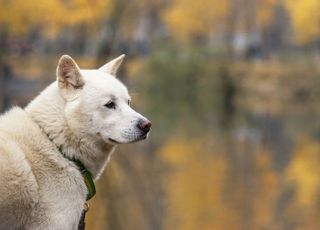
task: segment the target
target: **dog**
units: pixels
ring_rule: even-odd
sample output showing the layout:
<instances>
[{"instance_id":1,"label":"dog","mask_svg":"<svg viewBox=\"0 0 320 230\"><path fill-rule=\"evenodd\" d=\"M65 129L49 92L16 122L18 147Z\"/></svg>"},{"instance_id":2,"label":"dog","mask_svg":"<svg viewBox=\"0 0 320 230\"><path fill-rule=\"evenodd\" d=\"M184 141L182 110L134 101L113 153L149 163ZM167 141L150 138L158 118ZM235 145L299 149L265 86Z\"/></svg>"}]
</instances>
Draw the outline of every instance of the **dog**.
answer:
<instances>
[{"instance_id":1,"label":"dog","mask_svg":"<svg viewBox=\"0 0 320 230\"><path fill-rule=\"evenodd\" d=\"M67 55L63 55L59 60L56 71L56 81L51 84L24 108L14 107L0 117L0 229L6 230L13 229L39 230L50 229L60 230L78 229L79 224L88 195L92 195L92 183L98 179L105 168L112 153L118 144L136 142L147 138L151 125L150 121L130 107L131 100L126 87L116 77L116 73L124 58L123 54L98 69L90 70L80 69L74 59Z\"/></svg>"}]
</instances>

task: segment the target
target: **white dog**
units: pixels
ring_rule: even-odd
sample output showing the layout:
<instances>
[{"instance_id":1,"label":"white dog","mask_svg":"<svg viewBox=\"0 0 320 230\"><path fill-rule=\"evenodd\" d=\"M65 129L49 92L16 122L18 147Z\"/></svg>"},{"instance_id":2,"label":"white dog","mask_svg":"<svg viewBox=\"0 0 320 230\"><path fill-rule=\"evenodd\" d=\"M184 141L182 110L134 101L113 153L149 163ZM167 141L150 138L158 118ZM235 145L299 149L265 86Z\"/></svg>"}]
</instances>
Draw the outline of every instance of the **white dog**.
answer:
<instances>
[{"instance_id":1,"label":"white dog","mask_svg":"<svg viewBox=\"0 0 320 230\"><path fill-rule=\"evenodd\" d=\"M49 86L24 109L15 107L0 117L0 229L6 230L13 229L49 229L62 230L77 229L80 221L86 199L95 194L93 181L99 178L117 144L135 142L146 138L151 126L151 122L130 107L130 97L125 86L118 80L114 76L123 59L124 54L96 70L80 70L75 61L69 56L63 55L59 61L57 69L57 81Z\"/></svg>"}]
</instances>

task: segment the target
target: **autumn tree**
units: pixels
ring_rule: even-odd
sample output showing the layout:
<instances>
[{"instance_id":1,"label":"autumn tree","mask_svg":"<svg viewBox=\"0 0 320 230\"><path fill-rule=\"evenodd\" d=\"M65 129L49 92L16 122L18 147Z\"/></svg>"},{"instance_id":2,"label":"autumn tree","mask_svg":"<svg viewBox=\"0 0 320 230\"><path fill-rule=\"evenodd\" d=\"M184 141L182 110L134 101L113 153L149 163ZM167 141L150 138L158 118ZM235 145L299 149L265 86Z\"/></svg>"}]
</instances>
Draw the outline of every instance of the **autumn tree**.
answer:
<instances>
[{"instance_id":1,"label":"autumn tree","mask_svg":"<svg viewBox=\"0 0 320 230\"><path fill-rule=\"evenodd\" d=\"M320 39L320 0L286 0L285 3L290 16L295 35L295 39L298 43L302 44L306 44L316 40Z\"/></svg>"},{"instance_id":2,"label":"autumn tree","mask_svg":"<svg viewBox=\"0 0 320 230\"><path fill-rule=\"evenodd\" d=\"M13 38L22 40L26 38L32 33L36 33L52 38L63 32L63 28L75 28L79 26L85 27L91 30L109 14L109 12L111 1L107 0L95 0L91 1L87 0L72 0L68 1L58 0L48 0L35 3L34 1L28 0L18 0L12 1L0 0L1 9L0 10L0 31L1 43L0 41L1 51L0 56L4 58L10 46L10 42ZM84 36L78 36L79 41Z\"/></svg>"},{"instance_id":3,"label":"autumn tree","mask_svg":"<svg viewBox=\"0 0 320 230\"><path fill-rule=\"evenodd\" d=\"M39 29L47 35L55 35L65 27L72 26L83 23L91 26L105 18L108 14L108 10L110 7L110 1L106 0L96 0L92 1L86 0L72 0L68 1L56 0L49 0L35 3L34 1L28 0L18 0L12 1L0 0L1 7L0 22L2 32L5 32L11 35L24 35L33 29Z\"/></svg>"},{"instance_id":4,"label":"autumn tree","mask_svg":"<svg viewBox=\"0 0 320 230\"><path fill-rule=\"evenodd\" d=\"M166 4L167 0L155 0L151 1L145 0L133 0L129 1L123 0L112 0L111 12L108 18L104 21L103 28L105 35L101 39L98 51L98 64L102 64L107 59L115 53L119 53L124 52L128 55L136 55L137 56L147 52L149 44L154 42L158 38L163 24L162 24L160 15Z\"/></svg>"},{"instance_id":5,"label":"autumn tree","mask_svg":"<svg viewBox=\"0 0 320 230\"><path fill-rule=\"evenodd\" d=\"M223 22L227 21L226 20L230 9L230 1L204 0L197 1L187 0L174 0L171 4L163 14L163 19L167 24L169 28L172 35L177 38L184 40L189 39L193 39L199 37L206 37L213 33L217 32L224 27Z\"/></svg>"}]
</instances>

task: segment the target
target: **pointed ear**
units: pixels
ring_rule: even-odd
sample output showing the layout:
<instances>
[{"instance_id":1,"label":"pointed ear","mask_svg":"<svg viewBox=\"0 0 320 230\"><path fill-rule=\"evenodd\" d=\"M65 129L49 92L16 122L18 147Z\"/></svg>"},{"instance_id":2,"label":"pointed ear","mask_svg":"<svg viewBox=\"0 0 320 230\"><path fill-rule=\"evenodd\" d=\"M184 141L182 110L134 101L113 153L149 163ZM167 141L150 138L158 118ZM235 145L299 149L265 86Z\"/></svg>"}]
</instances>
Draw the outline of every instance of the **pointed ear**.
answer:
<instances>
[{"instance_id":1,"label":"pointed ear","mask_svg":"<svg viewBox=\"0 0 320 230\"><path fill-rule=\"evenodd\" d=\"M123 54L109 62L103 66L99 68L99 70L114 76L116 75L117 71L121 64L125 56L124 54Z\"/></svg>"},{"instance_id":2,"label":"pointed ear","mask_svg":"<svg viewBox=\"0 0 320 230\"><path fill-rule=\"evenodd\" d=\"M76 89L80 88L84 85L84 81L81 75L80 70L80 69L76 63L71 57L67 55L62 55L59 61L56 72L58 84L60 89L64 88L68 89L71 88Z\"/></svg>"}]
</instances>

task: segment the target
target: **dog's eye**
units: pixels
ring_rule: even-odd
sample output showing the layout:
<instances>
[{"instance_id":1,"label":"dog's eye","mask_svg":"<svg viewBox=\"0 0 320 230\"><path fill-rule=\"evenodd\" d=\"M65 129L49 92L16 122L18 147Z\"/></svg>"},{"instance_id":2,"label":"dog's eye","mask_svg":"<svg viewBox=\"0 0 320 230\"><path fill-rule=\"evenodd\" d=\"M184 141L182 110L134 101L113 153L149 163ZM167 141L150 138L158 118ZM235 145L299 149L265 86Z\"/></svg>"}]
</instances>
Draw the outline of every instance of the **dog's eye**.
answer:
<instances>
[{"instance_id":1,"label":"dog's eye","mask_svg":"<svg viewBox=\"0 0 320 230\"><path fill-rule=\"evenodd\" d=\"M116 104L112 101L109 101L108 103L104 105L106 107L110 109L115 109L116 108Z\"/></svg>"}]
</instances>

